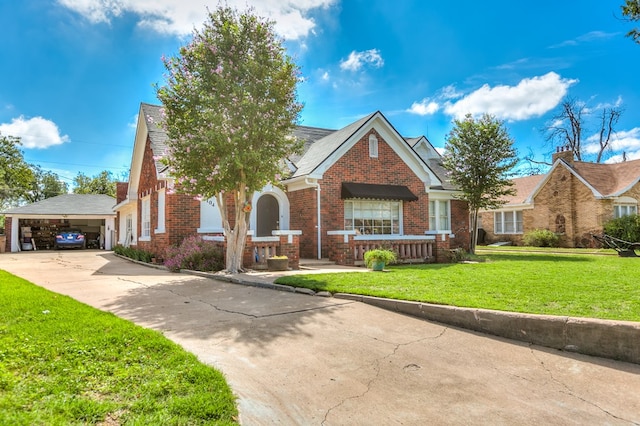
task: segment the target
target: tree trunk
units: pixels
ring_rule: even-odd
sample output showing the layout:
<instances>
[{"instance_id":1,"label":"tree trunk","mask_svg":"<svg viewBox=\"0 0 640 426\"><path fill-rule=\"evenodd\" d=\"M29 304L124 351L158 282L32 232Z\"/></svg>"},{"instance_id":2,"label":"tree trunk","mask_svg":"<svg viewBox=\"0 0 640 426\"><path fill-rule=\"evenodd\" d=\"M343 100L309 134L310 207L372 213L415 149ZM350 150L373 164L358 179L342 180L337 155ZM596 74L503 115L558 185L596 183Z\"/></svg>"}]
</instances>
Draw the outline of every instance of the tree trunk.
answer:
<instances>
[{"instance_id":1,"label":"tree trunk","mask_svg":"<svg viewBox=\"0 0 640 426\"><path fill-rule=\"evenodd\" d=\"M245 211L245 205L250 205L248 200L244 183L240 183L234 192L235 220L233 229L231 229L228 217L228 212L225 194L221 193L216 196L221 215L227 244L225 258L225 271L230 274L235 274L244 272L243 261L243 257L249 221L249 211Z\"/></svg>"},{"instance_id":2,"label":"tree trunk","mask_svg":"<svg viewBox=\"0 0 640 426\"><path fill-rule=\"evenodd\" d=\"M470 254L475 254L475 251L477 243L477 239L478 231L477 227L478 217L478 209L474 209L471 213L470 223L471 227L470 238L470 245L469 250Z\"/></svg>"}]
</instances>

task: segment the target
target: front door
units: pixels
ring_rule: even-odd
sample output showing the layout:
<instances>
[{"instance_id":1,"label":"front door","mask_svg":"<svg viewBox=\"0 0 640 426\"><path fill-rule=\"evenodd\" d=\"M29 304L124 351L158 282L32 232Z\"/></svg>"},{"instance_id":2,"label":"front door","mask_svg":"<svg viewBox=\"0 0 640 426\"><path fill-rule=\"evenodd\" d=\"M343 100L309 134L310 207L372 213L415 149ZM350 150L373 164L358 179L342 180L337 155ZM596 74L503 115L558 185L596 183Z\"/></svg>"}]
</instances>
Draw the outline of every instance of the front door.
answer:
<instances>
[{"instance_id":1,"label":"front door","mask_svg":"<svg viewBox=\"0 0 640 426\"><path fill-rule=\"evenodd\" d=\"M272 235L272 231L279 229L279 204L276 198L268 193L260 197L257 202L256 213L257 222L256 227L256 236L259 237Z\"/></svg>"}]
</instances>

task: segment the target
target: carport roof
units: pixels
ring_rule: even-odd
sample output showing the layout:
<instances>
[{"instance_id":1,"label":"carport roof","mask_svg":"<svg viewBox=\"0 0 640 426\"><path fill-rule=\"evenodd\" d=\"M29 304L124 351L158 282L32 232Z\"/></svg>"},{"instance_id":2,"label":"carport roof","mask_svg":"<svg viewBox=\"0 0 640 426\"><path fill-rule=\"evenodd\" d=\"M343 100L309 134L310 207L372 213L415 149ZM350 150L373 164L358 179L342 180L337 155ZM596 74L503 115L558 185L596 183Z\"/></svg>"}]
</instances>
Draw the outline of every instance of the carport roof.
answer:
<instances>
[{"instance_id":1,"label":"carport roof","mask_svg":"<svg viewBox=\"0 0 640 426\"><path fill-rule=\"evenodd\" d=\"M115 216L113 209L116 203L116 199L110 196L101 194L64 194L58 196L46 199L35 203L6 210L2 213L10 215L62 215L75 216L92 215Z\"/></svg>"}]
</instances>

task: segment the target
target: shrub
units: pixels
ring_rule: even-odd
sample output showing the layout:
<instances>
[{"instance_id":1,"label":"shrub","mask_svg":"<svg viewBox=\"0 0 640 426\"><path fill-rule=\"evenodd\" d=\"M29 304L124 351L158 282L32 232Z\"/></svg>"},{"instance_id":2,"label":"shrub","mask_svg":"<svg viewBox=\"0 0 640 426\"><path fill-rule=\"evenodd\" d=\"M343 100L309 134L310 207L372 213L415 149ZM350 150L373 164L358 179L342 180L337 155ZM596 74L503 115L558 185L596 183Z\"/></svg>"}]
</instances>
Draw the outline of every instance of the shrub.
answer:
<instances>
[{"instance_id":1,"label":"shrub","mask_svg":"<svg viewBox=\"0 0 640 426\"><path fill-rule=\"evenodd\" d=\"M224 269L224 251L216 242L204 241L200 236L192 236L184 239L179 247L171 247L166 250L164 264L171 272L176 272L182 269L186 269L200 271L218 271Z\"/></svg>"},{"instance_id":2,"label":"shrub","mask_svg":"<svg viewBox=\"0 0 640 426\"><path fill-rule=\"evenodd\" d=\"M536 229L526 233L523 238L523 242L525 246L542 247L558 247L559 243L559 236L551 231L544 229Z\"/></svg>"},{"instance_id":3,"label":"shrub","mask_svg":"<svg viewBox=\"0 0 640 426\"><path fill-rule=\"evenodd\" d=\"M640 215L629 215L607 221L604 226L604 232L609 235L619 239L631 242L640 242Z\"/></svg>"},{"instance_id":4,"label":"shrub","mask_svg":"<svg viewBox=\"0 0 640 426\"><path fill-rule=\"evenodd\" d=\"M120 245L115 245L113 251L117 254L135 260L150 263L152 258L156 256L153 253L140 249L133 248Z\"/></svg>"}]
</instances>

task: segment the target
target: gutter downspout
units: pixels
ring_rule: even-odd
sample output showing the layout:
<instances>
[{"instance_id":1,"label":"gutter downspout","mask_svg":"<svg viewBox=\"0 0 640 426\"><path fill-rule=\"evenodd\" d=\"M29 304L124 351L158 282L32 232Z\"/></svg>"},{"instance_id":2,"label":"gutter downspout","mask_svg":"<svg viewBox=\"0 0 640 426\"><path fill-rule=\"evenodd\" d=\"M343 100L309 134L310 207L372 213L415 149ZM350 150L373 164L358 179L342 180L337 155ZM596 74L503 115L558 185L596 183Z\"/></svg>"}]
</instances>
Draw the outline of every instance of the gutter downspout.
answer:
<instances>
[{"instance_id":1,"label":"gutter downspout","mask_svg":"<svg viewBox=\"0 0 640 426\"><path fill-rule=\"evenodd\" d=\"M317 259L321 261L321 249L322 245L321 241L321 208L320 203L321 205L321 188L319 183L317 179L313 180L315 181L310 183L309 178L305 178L305 184L312 186L315 186L317 194L317 254Z\"/></svg>"}]
</instances>

